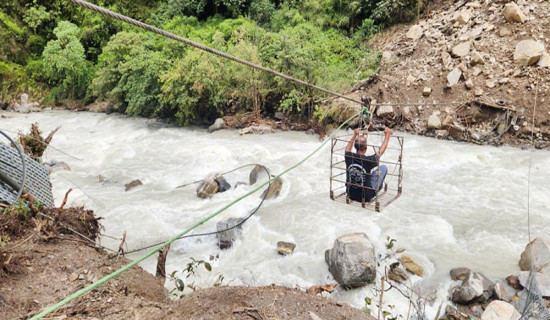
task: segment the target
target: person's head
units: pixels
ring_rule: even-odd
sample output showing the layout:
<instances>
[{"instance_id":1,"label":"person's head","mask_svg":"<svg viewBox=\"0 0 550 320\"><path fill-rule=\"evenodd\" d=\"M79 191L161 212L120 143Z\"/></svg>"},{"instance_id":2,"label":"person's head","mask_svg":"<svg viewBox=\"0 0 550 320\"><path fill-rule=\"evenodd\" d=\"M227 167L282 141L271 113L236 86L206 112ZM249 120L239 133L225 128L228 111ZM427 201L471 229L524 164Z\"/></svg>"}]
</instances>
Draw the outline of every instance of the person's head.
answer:
<instances>
[{"instance_id":1,"label":"person's head","mask_svg":"<svg viewBox=\"0 0 550 320\"><path fill-rule=\"evenodd\" d=\"M357 153L365 153L367 149L367 141L366 137L362 136L360 136L355 139L354 145Z\"/></svg>"}]
</instances>

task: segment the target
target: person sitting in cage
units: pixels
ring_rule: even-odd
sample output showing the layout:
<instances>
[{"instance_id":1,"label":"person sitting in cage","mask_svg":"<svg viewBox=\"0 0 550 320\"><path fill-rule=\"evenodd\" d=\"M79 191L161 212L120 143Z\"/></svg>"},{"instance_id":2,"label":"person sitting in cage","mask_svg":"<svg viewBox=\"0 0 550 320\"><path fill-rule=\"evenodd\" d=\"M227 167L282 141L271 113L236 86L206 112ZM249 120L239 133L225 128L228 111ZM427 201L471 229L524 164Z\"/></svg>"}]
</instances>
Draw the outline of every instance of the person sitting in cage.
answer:
<instances>
[{"instance_id":1,"label":"person sitting in cage","mask_svg":"<svg viewBox=\"0 0 550 320\"><path fill-rule=\"evenodd\" d=\"M388 168L384 165L379 165L379 160L385 151L387 147L392 131L386 127L384 131L385 133L385 138L379 149L375 154L367 156L365 154L367 150L367 140L365 136L358 136L360 129L355 129L353 136L347 145L345 150L346 176L346 189L349 199L360 202L368 202L374 198L376 194L382 187ZM351 152L354 145L357 153Z\"/></svg>"}]
</instances>

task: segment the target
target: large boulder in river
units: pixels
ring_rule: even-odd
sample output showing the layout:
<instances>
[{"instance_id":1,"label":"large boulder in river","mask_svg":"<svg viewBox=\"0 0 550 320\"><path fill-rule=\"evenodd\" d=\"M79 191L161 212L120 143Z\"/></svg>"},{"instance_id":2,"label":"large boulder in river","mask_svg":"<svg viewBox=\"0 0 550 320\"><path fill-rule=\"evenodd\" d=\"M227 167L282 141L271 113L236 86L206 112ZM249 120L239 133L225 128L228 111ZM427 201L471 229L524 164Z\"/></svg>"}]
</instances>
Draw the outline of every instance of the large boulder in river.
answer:
<instances>
[{"instance_id":1,"label":"large boulder in river","mask_svg":"<svg viewBox=\"0 0 550 320\"><path fill-rule=\"evenodd\" d=\"M458 304L468 304L474 302L484 303L489 300L493 293L494 285L489 279L482 274L478 272L470 272L463 282L461 286L454 288L452 292L452 301Z\"/></svg>"},{"instance_id":2,"label":"large boulder in river","mask_svg":"<svg viewBox=\"0 0 550 320\"><path fill-rule=\"evenodd\" d=\"M530 271L533 267L537 272L544 273L548 273L550 270L550 238L538 237L528 244L522 254L519 262L519 266L522 271Z\"/></svg>"},{"instance_id":3,"label":"large boulder in river","mask_svg":"<svg viewBox=\"0 0 550 320\"><path fill-rule=\"evenodd\" d=\"M494 300L486 307L481 317L481 320L516 320L520 319L521 315L512 305L504 301Z\"/></svg>"},{"instance_id":4,"label":"large boulder in river","mask_svg":"<svg viewBox=\"0 0 550 320\"><path fill-rule=\"evenodd\" d=\"M231 189L231 186L225 179L222 175L216 173L212 173L205 178L199 185L196 190L197 196L204 199L213 197L212 196L216 193L225 191Z\"/></svg>"},{"instance_id":5,"label":"large boulder in river","mask_svg":"<svg viewBox=\"0 0 550 320\"><path fill-rule=\"evenodd\" d=\"M252 185L256 183L258 179L258 175L263 172L267 172L267 170L263 167L259 165L256 165L251 171L249 175L249 184Z\"/></svg>"},{"instance_id":6,"label":"large boulder in river","mask_svg":"<svg viewBox=\"0 0 550 320\"><path fill-rule=\"evenodd\" d=\"M217 175L214 180L217 182L219 189L218 187L218 191L219 193L224 192L232 188L231 187L231 186L225 179L222 175Z\"/></svg>"},{"instance_id":7,"label":"large boulder in river","mask_svg":"<svg viewBox=\"0 0 550 320\"><path fill-rule=\"evenodd\" d=\"M216 193L218 192L219 186L216 180L215 179L217 175L218 174L215 173L211 174L202 181L199 185L196 190L198 198L204 198L202 199L210 198Z\"/></svg>"},{"instance_id":8,"label":"large boulder in river","mask_svg":"<svg viewBox=\"0 0 550 320\"><path fill-rule=\"evenodd\" d=\"M376 264L374 247L365 233L354 233L341 236L335 240L333 248L325 251L325 259L329 267L329 270L333 275L336 281L345 288L353 288L363 286L373 282L376 276Z\"/></svg>"},{"instance_id":9,"label":"large boulder in river","mask_svg":"<svg viewBox=\"0 0 550 320\"><path fill-rule=\"evenodd\" d=\"M218 239L218 245L220 249L226 249L231 247L234 241L241 237L242 233L242 227L241 229L243 219L237 218L231 218L225 221L221 221L216 224L217 232L216 236Z\"/></svg>"}]
</instances>

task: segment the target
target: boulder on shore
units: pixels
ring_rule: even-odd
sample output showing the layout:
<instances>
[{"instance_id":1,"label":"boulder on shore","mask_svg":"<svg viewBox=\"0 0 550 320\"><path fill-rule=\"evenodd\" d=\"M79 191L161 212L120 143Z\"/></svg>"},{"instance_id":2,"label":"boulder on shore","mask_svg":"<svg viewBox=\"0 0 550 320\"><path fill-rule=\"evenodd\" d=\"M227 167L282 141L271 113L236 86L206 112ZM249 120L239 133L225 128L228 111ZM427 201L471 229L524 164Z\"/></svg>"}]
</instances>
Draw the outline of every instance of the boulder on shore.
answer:
<instances>
[{"instance_id":1,"label":"boulder on shore","mask_svg":"<svg viewBox=\"0 0 550 320\"><path fill-rule=\"evenodd\" d=\"M522 271L530 271L532 267L538 272L543 273L547 273L550 269L550 238L541 237L537 237L527 245L521 256L519 263L519 266Z\"/></svg>"},{"instance_id":2,"label":"boulder on shore","mask_svg":"<svg viewBox=\"0 0 550 320\"><path fill-rule=\"evenodd\" d=\"M223 129L225 127L225 123L223 119L221 118L217 118L214 123L206 130L210 133L219 130Z\"/></svg>"},{"instance_id":3,"label":"boulder on shore","mask_svg":"<svg viewBox=\"0 0 550 320\"><path fill-rule=\"evenodd\" d=\"M494 300L486 307L481 317L481 320L516 320L520 319L521 315L512 305L504 301Z\"/></svg>"},{"instance_id":4,"label":"boulder on shore","mask_svg":"<svg viewBox=\"0 0 550 320\"><path fill-rule=\"evenodd\" d=\"M512 2L505 5L503 13L506 20L506 21L510 22L514 22L523 23L527 21L527 17L521 9L517 4Z\"/></svg>"},{"instance_id":5,"label":"boulder on shore","mask_svg":"<svg viewBox=\"0 0 550 320\"><path fill-rule=\"evenodd\" d=\"M450 273L451 279L456 281L461 280L459 281L464 281L471 272L472 271L468 268L464 267L460 267L458 268L454 268L450 270Z\"/></svg>"},{"instance_id":6,"label":"boulder on shore","mask_svg":"<svg viewBox=\"0 0 550 320\"><path fill-rule=\"evenodd\" d=\"M406 35L407 37L408 38L412 40L416 40L420 39L423 35L423 28L419 25L413 25L409 30Z\"/></svg>"},{"instance_id":7,"label":"boulder on shore","mask_svg":"<svg viewBox=\"0 0 550 320\"><path fill-rule=\"evenodd\" d=\"M376 276L376 264L374 247L365 233L354 233L341 236L335 240L333 247L325 252L325 259L329 267L329 270L333 275L336 281L345 288L353 288L360 287L373 282Z\"/></svg>"},{"instance_id":8,"label":"boulder on shore","mask_svg":"<svg viewBox=\"0 0 550 320\"><path fill-rule=\"evenodd\" d=\"M441 121L439 117L439 116L433 114L429 116L427 125L429 129L440 129L441 127Z\"/></svg>"},{"instance_id":9,"label":"boulder on shore","mask_svg":"<svg viewBox=\"0 0 550 320\"><path fill-rule=\"evenodd\" d=\"M469 41L465 41L467 42L463 42L453 47L451 51L451 55L454 57L464 57L469 54L471 45Z\"/></svg>"},{"instance_id":10,"label":"boulder on shore","mask_svg":"<svg viewBox=\"0 0 550 320\"><path fill-rule=\"evenodd\" d=\"M529 66L534 64L538 62L542 56L544 52L544 46L537 41L533 40L522 40L517 44L515 49L513 58L515 63L525 66Z\"/></svg>"},{"instance_id":11,"label":"boulder on shore","mask_svg":"<svg viewBox=\"0 0 550 320\"><path fill-rule=\"evenodd\" d=\"M535 272L534 277L538 290L543 297L550 297L550 276L546 274ZM525 288L529 288L529 283L528 283L530 271L523 271L519 273L518 279L521 286Z\"/></svg>"},{"instance_id":12,"label":"boulder on shore","mask_svg":"<svg viewBox=\"0 0 550 320\"><path fill-rule=\"evenodd\" d=\"M455 303L460 304L468 304L472 302L476 302L483 303L487 302L493 294L494 284L486 277L482 274L478 272L470 272L467 276L463 282L461 286L453 288L451 300Z\"/></svg>"}]
</instances>

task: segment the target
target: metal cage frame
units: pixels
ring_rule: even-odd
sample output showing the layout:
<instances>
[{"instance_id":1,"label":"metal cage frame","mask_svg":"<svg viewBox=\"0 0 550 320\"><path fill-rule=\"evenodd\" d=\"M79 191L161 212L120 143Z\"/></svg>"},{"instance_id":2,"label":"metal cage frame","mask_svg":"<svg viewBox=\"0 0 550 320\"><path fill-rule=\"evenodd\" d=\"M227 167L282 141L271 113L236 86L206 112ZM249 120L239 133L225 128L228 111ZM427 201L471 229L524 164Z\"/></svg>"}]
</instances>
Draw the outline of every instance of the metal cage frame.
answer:
<instances>
[{"instance_id":1,"label":"metal cage frame","mask_svg":"<svg viewBox=\"0 0 550 320\"><path fill-rule=\"evenodd\" d=\"M335 201L339 201L344 203L358 206L380 212L394 201L401 196L402 192L403 166L402 168L404 137L397 135L392 135L386 149L386 155L390 150L399 154L396 161L390 161L378 159L377 166L385 164L388 169L382 189L375 193L375 196L369 201L358 202L350 199L347 193L347 188L350 184L346 180L348 170L345 163L345 148L353 134L347 134L332 138L331 145L330 189L330 198ZM385 133L377 131L366 132L368 130L361 130L359 134L369 137L383 137ZM381 146L368 144L368 147L372 147L376 153ZM365 186L358 186L364 189L374 190L375 189ZM393 165L393 170L389 169ZM382 158L387 157L385 154ZM395 182L393 178L397 178Z\"/></svg>"}]
</instances>

